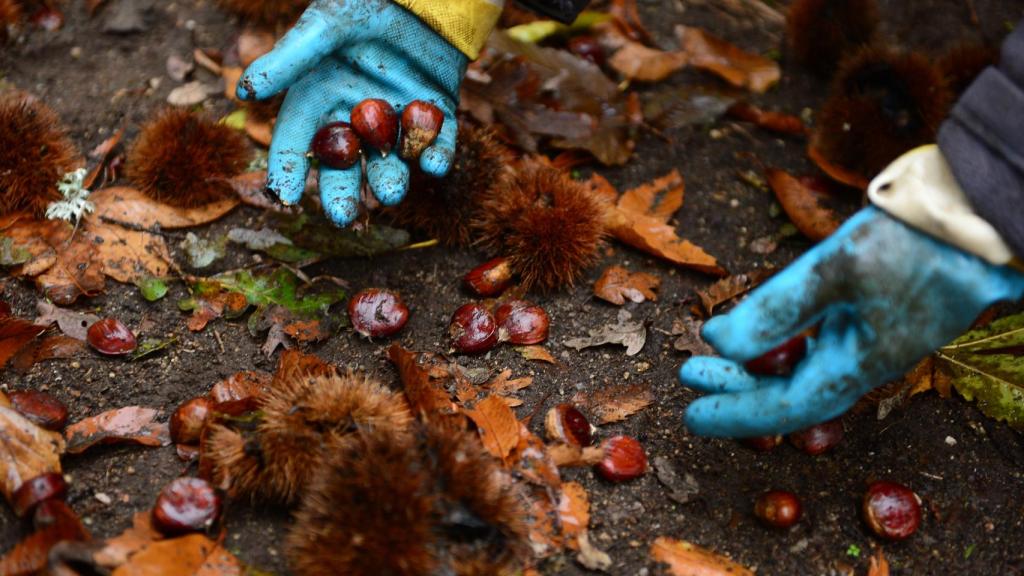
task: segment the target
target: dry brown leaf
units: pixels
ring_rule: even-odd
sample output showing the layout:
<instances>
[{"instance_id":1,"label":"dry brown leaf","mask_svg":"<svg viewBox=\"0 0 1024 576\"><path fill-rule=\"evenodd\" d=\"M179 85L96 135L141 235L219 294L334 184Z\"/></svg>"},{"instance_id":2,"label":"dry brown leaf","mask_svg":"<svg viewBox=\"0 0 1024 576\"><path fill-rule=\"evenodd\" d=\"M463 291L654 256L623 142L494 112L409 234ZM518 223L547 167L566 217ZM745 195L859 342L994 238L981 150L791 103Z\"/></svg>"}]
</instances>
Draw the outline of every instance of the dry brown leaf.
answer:
<instances>
[{"instance_id":1,"label":"dry brown leaf","mask_svg":"<svg viewBox=\"0 0 1024 576\"><path fill-rule=\"evenodd\" d=\"M931 356L923 360L905 376L911 386L908 392L908 398L920 393L934 389L942 398L949 398L951 394L952 381L949 375L936 360L936 356Z\"/></svg>"},{"instance_id":2,"label":"dry brown leaf","mask_svg":"<svg viewBox=\"0 0 1024 576\"><path fill-rule=\"evenodd\" d=\"M678 171L674 170L668 174L650 183L639 186L622 194L616 205L609 208L606 213L606 225L613 236L624 243L671 262L713 275L724 275L725 271L714 258L692 243L677 236L675 228L666 223L682 204L684 193L684 182ZM602 197L606 195L609 184L599 179L591 185Z\"/></svg>"},{"instance_id":3,"label":"dry brown leaf","mask_svg":"<svg viewBox=\"0 0 1024 576\"><path fill-rule=\"evenodd\" d=\"M782 76L778 63L758 55L749 53L700 29L681 25L676 27L676 35L691 66L709 71L734 86L748 89L758 93L763 93L776 84Z\"/></svg>"},{"instance_id":4,"label":"dry brown leaf","mask_svg":"<svg viewBox=\"0 0 1024 576\"><path fill-rule=\"evenodd\" d=\"M65 442L59 433L45 430L24 417L8 405L0 407L0 469L3 494L9 502L15 491L25 482L43 474L61 472L60 456L65 450ZM6 405L7 400L5 395L1 395Z\"/></svg>"},{"instance_id":5,"label":"dry brown leaf","mask_svg":"<svg viewBox=\"0 0 1024 576\"><path fill-rule=\"evenodd\" d=\"M60 542L88 540L89 536L77 515L64 502L54 500L49 503L49 512L53 517L53 521L43 528L33 533L19 542L0 558L0 574L7 576L17 576L43 573L49 562L51 550Z\"/></svg>"},{"instance_id":6,"label":"dry brown leaf","mask_svg":"<svg viewBox=\"0 0 1024 576\"><path fill-rule=\"evenodd\" d=\"M230 402L260 397L268 390L272 377L269 373L258 371L244 371L235 374L215 384L209 393L209 397L216 403ZM285 358L282 357L282 364Z\"/></svg>"},{"instance_id":7,"label":"dry brown leaf","mask_svg":"<svg viewBox=\"0 0 1024 576\"><path fill-rule=\"evenodd\" d=\"M193 534L178 538L153 542L129 558L127 562L112 572L113 576L240 576L245 572L240 561L214 541L201 534Z\"/></svg>"},{"instance_id":8,"label":"dry brown leaf","mask_svg":"<svg viewBox=\"0 0 1024 576\"><path fill-rule=\"evenodd\" d=\"M687 57L684 53L675 51L664 51L648 47L637 42L627 41L608 61L609 65L627 79L645 82L657 82L663 80L675 72L687 66Z\"/></svg>"},{"instance_id":9,"label":"dry brown leaf","mask_svg":"<svg viewBox=\"0 0 1024 576\"><path fill-rule=\"evenodd\" d=\"M15 370L24 373L37 363L48 360L73 358L86 351L86 345L83 341L63 335L53 335L40 340L36 340L21 350L13 359L11 363Z\"/></svg>"},{"instance_id":10,"label":"dry brown leaf","mask_svg":"<svg viewBox=\"0 0 1024 576\"><path fill-rule=\"evenodd\" d=\"M602 448L598 446L581 447L574 445L560 443L547 446L548 453L553 463L558 467L575 467L592 466L600 462L604 456L604 452Z\"/></svg>"},{"instance_id":11,"label":"dry brown leaf","mask_svg":"<svg viewBox=\"0 0 1024 576\"><path fill-rule=\"evenodd\" d=\"M780 204L798 230L811 241L819 241L831 235L841 224L839 216L832 210L822 205L821 200L827 196L822 192L806 184L799 179L779 169L767 169L766 178Z\"/></svg>"},{"instance_id":12,"label":"dry brown leaf","mask_svg":"<svg viewBox=\"0 0 1024 576\"><path fill-rule=\"evenodd\" d=\"M300 343L319 342L324 340L330 336L330 331L318 318L313 320L297 321L284 325L283 332Z\"/></svg>"},{"instance_id":13,"label":"dry brown leaf","mask_svg":"<svg viewBox=\"0 0 1024 576\"><path fill-rule=\"evenodd\" d=\"M667 564L666 573L672 576L754 576L753 572L739 564L721 555L686 541L677 540L666 537L658 537L651 546L650 555L653 560Z\"/></svg>"},{"instance_id":14,"label":"dry brown leaf","mask_svg":"<svg viewBox=\"0 0 1024 576\"><path fill-rule=\"evenodd\" d=\"M476 404L473 409L465 410L466 415L476 424L483 444L491 454L507 463L512 450L517 447L520 441L520 424L511 408L502 398L496 395L491 395Z\"/></svg>"},{"instance_id":15,"label":"dry brown leaf","mask_svg":"<svg viewBox=\"0 0 1024 576\"><path fill-rule=\"evenodd\" d=\"M67 427L65 431L68 454L78 454L99 443L111 443L132 442L147 446L165 446L170 444L168 423L155 423L158 410L136 406L130 406L105 412L95 416L89 417Z\"/></svg>"},{"instance_id":16,"label":"dry brown leaf","mask_svg":"<svg viewBox=\"0 0 1024 576\"><path fill-rule=\"evenodd\" d=\"M571 402L591 414L594 422L599 425L622 421L649 406L654 400L653 392L648 385L640 383L633 384L621 383L611 385L589 393L578 393L572 397Z\"/></svg>"},{"instance_id":17,"label":"dry brown leaf","mask_svg":"<svg viewBox=\"0 0 1024 576\"><path fill-rule=\"evenodd\" d=\"M889 564L885 556L882 548L878 548L875 555L870 558L870 561L867 576L889 576L890 572L889 568Z\"/></svg>"},{"instance_id":18,"label":"dry brown leaf","mask_svg":"<svg viewBox=\"0 0 1024 576\"><path fill-rule=\"evenodd\" d=\"M626 300L637 303L647 300L656 301L656 291L662 281L656 276L642 272L632 273L620 266L610 266L605 270L600 279L594 285L594 294L601 299L620 306L625 304Z\"/></svg>"},{"instance_id":19,"label":"dry brown leaf","mask_svg":"<svg viewBox=\"0 0 1024 576\"><path fill-rule=\"evenodd\" d=\"M529 346L518 346L516 348L523 358L527 360L544 362L552 364L557 364L557 361L547 348L541 345L531 345Z\"/></svg>"},{"instance_id":20,"label":"dry brown leaf","mask_svg":"<svg viewBox=\"0 0 1024 576\"><path fill-rule=\"evenodd\" d=\"M747 102L738 102L729 108L727 112L729 116L746 122L750 122L763 129L774 132L791 135L806 135L808 131L803 121L800 117L773 111L766 111Z\"/></svg>"},{"instance_id":21,"label":"dry brown leaf","mask_svg":"<svg viewBox=\"0 0 1024 576\"><path fill-rule=\"evenodd\" d=\"M674 169L666 175L628 190L622 194L616 203L619 209L627 213L642 215L653 218L662 223L666 223L683 205L685 190L685 182L678 170Z\"/></svg>"},{"instance_id":22,"label":"dry brown leaf","mask_svg":"<svg viewBox=\"0 0 1024 576\"><path fill-rule=\"evenodd\" d=\"M92 235L91 245L105 275L123 283L133 283L149 277L162 277L168 275L171 256L162 236L104 223L94 218L88 218L82 236Z\"/></svg>"},{"instance_id":23,"label":"dry brown leaf","mask_svg":"<svg viewBox=\"0 0 1024 576\"><path fill-rule=\"evenodd\" d=\"M510 369L505 369L484 385L485 388L496 394L505 395L513 393L528 387L533 384L533 378L528 376L515 379L511 378L512 372Z\"/></svg>"},{"instance_id":24,"label":"dry brown leaf","mask_svg":"<svg viewBox=\"0 0 1024 576\"><path fill-rule=\"evenodd\" d=\"M212 222L222 217L238 205L240 201L236 198L229 198L194 208L180 208L156 201L135 188L127 187L113 187L103 189L91 194L90 199L96 206L95 217L137 229L150 229L158 227L165 230L194 227Z\"/></svg>"},{"instance_id":25,"label":"dry brown leaf","mask_svg":"<svg viewBox=\"0 0 1024 576\"><path fill-rule=\"evenodd\" d=\"M56 249L55 257L48 268L35 277L35 283L47 298L59 305L70 305L81 296L88 296L100 293L105 286L104 267L93 235L80 229L70 244L63 244Z\"/></svg>"},{"instance_id":26,"label":"dry brown leaf","mask_svg":"<svg viewBox=\"0 0 1024 576\"><path fill-rule=\"evenodd\" d=\"M562 483L562 489L558 509L558 514L562 532L566 537L571 548L578 549L576 538L586 532L589 525L590 515L590 505L588 495L585 488L577 482Z\"/></svg>"},{"instance_id":27,"label":"dry brown leaf","mask_svg":"<svg viewBox=\"0 0 1024 576\"><path fill-rule=\"evenodd\" d=\"M687 315L687 316L675 319L670 334L677 337L673 344L673 348L678 351L687 353L693 356L708 355L712 355L714 351L712 347L704 341L700 333L703 325L703 322Z\"/></svg>"},{"instance_id":28,"label":"dry brown leaf","mask_svg":"<svg viewBox=\"0 0 1024 576\"><path fill-rule=\"evenodd\" d=\"M773 271L765 270L757 270L751 273L734 275L719 280L705 289L696 290L697 295L700 299L705 313L709 316L713 315L715 308L720 305L751 291L771 275Z\"/></svg>"},{"instance_id":29,"label":"dry brown leaf","mask_svg":"<svg viewBox=\"0 0 1024 576\"><path fill-rule=\"evenodd\" d=\"M454 378L445 364L439 361L436 356L428 353L418 353L407 350L394 343L389 350L389 357L396 366L405 390L406 396L414 413L421 413L429 415L442 414L450 415L459 412L459 408L451 399L445 387L446 383Z\"/></svg>"}]
</instances>

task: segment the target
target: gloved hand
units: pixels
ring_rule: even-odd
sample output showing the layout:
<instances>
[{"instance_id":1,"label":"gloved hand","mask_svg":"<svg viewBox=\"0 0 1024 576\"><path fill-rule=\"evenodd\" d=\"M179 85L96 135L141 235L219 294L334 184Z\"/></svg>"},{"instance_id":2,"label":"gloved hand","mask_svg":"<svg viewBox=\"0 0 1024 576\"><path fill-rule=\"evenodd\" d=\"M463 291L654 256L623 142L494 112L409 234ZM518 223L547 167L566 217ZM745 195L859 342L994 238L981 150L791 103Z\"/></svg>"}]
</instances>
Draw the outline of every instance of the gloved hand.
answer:
<instances>
[{"instance_id":1,"label":"gloved hand","mask_svg":"<svg viewBox=\"0 0 1024 576\"><path fill-rule=\"evenodd\" d=\"M440 177L450 170L458 131L455 117L459 88L469 59L410 12L388 0L315 0L292 29L268 53L249 65L235 90L241 100L262 100L288 89L275 126L270 149L267 190L285 204L295 204L301 199L310 162L306 155L315 132L326 123L349 120L350 110L363 99L380 98L392 104L398 112L413 99L431 102L443 111L446 118L436 142L422 153L420 166L425 173ZM319 181L322 204L329 218L340 227L351 223L357 215L361 184L361 166L357 164L345 171L320 166ZM367 177L370 188L382 205L395 205L405 197L409 180L409 167L395 153L384 157L374 151L367 151Z\"/></svg>"},{"instance_id":2,"label":"gloved hand","mask_svg":"<svg viewBox=\"0 0 1024 576\"><path fill-rule=\"evenodd\" d=\"M1024 275L1006 266L994 265L914 229L871 206L860 211L833 234L752 293L730 313L707 321L702 335L723 357L694 357L681 367L679 377L683 384L710 394L693 402L686 411L686 424L693 433L712 436L747 437L795 431L839 416L874 387L901 376L920 359L965 332L980 313L997 301L1024 296ZM743 365L819 322L823 322L816 341L808 343L808 353L789 377L761 377L748 374Z\"/></svg>"}]
</instances>

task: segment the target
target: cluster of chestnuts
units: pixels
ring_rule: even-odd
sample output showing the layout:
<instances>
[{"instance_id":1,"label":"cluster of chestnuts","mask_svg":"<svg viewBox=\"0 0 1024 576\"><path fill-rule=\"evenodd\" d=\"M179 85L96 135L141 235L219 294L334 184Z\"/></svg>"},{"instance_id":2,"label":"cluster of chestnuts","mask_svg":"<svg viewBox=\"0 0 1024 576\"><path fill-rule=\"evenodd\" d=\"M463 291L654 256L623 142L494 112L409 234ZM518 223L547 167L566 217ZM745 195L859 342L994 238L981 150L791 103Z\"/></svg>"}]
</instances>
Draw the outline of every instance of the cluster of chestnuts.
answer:
<instances>
[{"instance_id":1,"label":"cluster of chestnuts","mask_svg":"<svg viewBox=\"0 0 1024 576\"><path fill-rule=\"evenodd\" d=\"M444 121L444 115L438 107L428 102L417 100L406 105L400 117L392 105L382 99L367 99L356 105L351 111L350 122L332 122L321 127L315 134L311 144L311 154L323 165L337 169L347 169L359 162L364 145L376 150L385 157L393 150L397 141L399 157L409 160L418 159L424 150L436 140ZM399 125L402 133L399 139Z\"/></svg>"},{"instance_id":2,"label":"cluster of chestnuts","mask_svg":"<svg viewBox=\"0 0 1024 576\"><path fill-rule=\"evenodd\" d=\"M550 321L549 316L540 306L523 300L511 299L499 303L496 307L490 307L482 303L468 303L455 310L449 325L449 334L453 348L458 352L470 354L487 352L503 341L520 346L540 344L547 339ZM465 275L463 281L466 288L475 295L484 298L493 298L499 296L512 284L513 276L510 264L506 258L501 257L485 262Z\"/></svg>"}]
</instances>

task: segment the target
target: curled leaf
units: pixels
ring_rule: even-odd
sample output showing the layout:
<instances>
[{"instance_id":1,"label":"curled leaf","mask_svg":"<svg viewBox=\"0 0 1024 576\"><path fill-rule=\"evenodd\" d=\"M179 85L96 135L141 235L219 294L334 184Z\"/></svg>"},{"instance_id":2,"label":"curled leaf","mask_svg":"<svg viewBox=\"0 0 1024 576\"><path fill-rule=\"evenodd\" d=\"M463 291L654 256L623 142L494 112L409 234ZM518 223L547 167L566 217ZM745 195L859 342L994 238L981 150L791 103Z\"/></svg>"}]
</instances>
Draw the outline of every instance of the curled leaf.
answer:
<instances>
[{"instance_id":1,"label":"curled leaf","mask_svg":"<svg viewBox=\"0 0 1024 576\"><path fill-rule=\"evenodd\" d=\"M766 178L780 204L793 223L802 234L812 241L819 241L831 235L841 224L839 216L832 210L822 204L822 200L827 197L824 193L783 171L778 169L767 169Z\"/></svg>"}]
</instances>

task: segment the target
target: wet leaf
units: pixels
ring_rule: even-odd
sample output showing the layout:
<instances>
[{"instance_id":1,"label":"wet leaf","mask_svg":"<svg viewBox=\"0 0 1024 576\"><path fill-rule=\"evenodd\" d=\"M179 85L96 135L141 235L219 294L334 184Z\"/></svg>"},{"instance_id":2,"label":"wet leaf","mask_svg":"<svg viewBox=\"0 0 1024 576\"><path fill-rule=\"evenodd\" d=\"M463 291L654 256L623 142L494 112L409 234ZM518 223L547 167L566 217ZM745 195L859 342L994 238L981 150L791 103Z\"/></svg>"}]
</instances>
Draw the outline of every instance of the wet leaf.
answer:
<instances>
[{"instance_id":1,"label":"wet leaf","mask_svg":"<svg viewBox=\"0 0 1024 576\"><path fill-rule=\"evenodd\" d=\"M802 234L812 241L819 241L831 235L841 224L839 216L832 210L823 205L822 201L827 195L785 172L777 169L767 169L766 178L780 204L793 223Z\"/></svg>"},{"instance_id":2,"label":"wet leaf","mask_svg":"<svg viewBox=\"0 0 1024 576\"><path fill-rule=\"evenodd\" d=\"M613 304L622 306L627 300L638 303L648 300L656 300L656 291L662 281L656 276L642 272L631 273L627 270L619 266L610 266L604 272L599 280L595 283L594 294L598 297Z\"/></svg>"},{"instance_id":3,"label":"wet leaf","mask_svg":"<svg viewBox=\"0 0 1024 576\"><path fill-rule=\"evenodd\" d=\"M21 373L25 373L38 362L55 359L65 359L77 357L85 351L85 343L78 339L62 335L56 335L34 341L27 346L21 349L11 361L12 366Z\"/></svg>"},{"instance_id":4,"label":"wet leaf","mask_svg":"<svg viewBox=\"0 0 1024 576\"><path fill-rule=\"evenodd\" d=\"M758 93L765 92L779 81L781 73L778 63L758 55L748 53L700 29L680 25L676 27L676 35L684 52L692 66L713 73L734 86L745 88Z\"/></svg>"},{"instance_id":5,"label":"wet leaf","mask_svg":"<svg viewBox=\"0 0 1024 576\"><path fill-rule=\"evenodd\" d=\"M716 553L686 541L675 540L667 537L658 537L651 546L650 555L653 560L667 564L667 574L674 576L754 576L753 572L733 561Z\"/></svg>"},{"instance_id":6,"label":"wet leaf","mask_svg":"<svg viewBox=\"0 0 1024 576\"><path fill-rule=\"evenodd\" d=\"M600 425L622 421L644 409L654 402L654 396L649 386L645 384L620 383L603 387L589 393L578 393L572 397L572 403L576 405L582 410L591 415L593 423Z\"/></svg>"},{"instance_id":7,"label":"wet leaf","mask_svg":"<svg viewBox=\"0 0 1024 576\"><path fill-rule=\"evenodd\" d=\"M110 187L91 193L90 200L97 206L94 216L112 222L138 229L177 229L193 227L209 223L221 218L239 204L238 198L230 198L194 208L181 208L158 202L134 188L126 187Z\"/></svg>"},{"instance_id":8,"label":"wet leaf","mask_svg":"<svg viewBox=\"0 0 1024 576\"><path fill-rule=\"evenodd\" d=\"M135 284L139 288L140 292L144 299L150 302L155 302L165 297L169 289L166 283L163 279L154 277L147 277L139 279Z\"/></svg>"},{"instance_id":9,"label":"wet leaf","mask_svg":"<svg viewBox=\"0 0 1024 576\"><path fill-rule=\"evenodd\" d=\"M0 474L1 488L6 499L10 501L15 491L25 482L43 474L52 473L61 473L60 455L65 451L65 442L60 434L42 428L20 414L11 407L6 395L0 394Z\"/></svg>"},{"instance_id":10,"label":"wet leaf","mask_svg":"<svg viewBox=\"0 0 1024 576\"><path fill-rule=\"evenodd\" d=\"M155 422L159 412L154 409L136 406L131 406L108 411L82 420L67 427L65 431L68 454L79 454L97 444L122 443L135 443L147 446L165 446L171 443L168 424Z\"/></svg>"},{"instance_id":11,"label":"wet leaf","mask_svg":"<svg viewBox=\"0 0 1024 576\"><path fill-rule=\"evenodd\" d=\"M687 65L688 59L686 54L676 51L664 51L648 47L636 42L629 41L616 51L608 61L609 65L627 79L645 82L659 82Z\"/></svg>"},{"instance_id":12,"label":"wet leaf","mask_svg":"<svg viewBox=\"0 0 1024 576\"><path fill-rule=\"evenodd\" d=\"M476 404L473 409L464 410L467 416L473 420L477 427L483 444L490 453L505 462L514 448L519 444L520 426L513 411L503 399L496 395L491 395Z\"/></svg>"},{"instance_id":13,"label":"wet leaf","mask_svg":"<svg viewBox=\"0 0 1024 576\"><path fill-rule=\"evenodd\" d=\"M626 356L634 356L641 351L646 341L647 332L643 322L632 321L632 315L624 309L619 311L616 323L588 330L588 337L573 338L565 341L564 345L577 350L609 344L617 344L627 347Z\"/></svg>"},{"instance_id":14,"label":"wet leaf","mask_svg":"<svg viewBox=\"0 0 1024 576\"><path fill-rule=\"evenodd\" d=\"M665 131L689 126L710 124L722 117L738 98L733 90L723 90L705 86L691 86L687 85L658 91L648 96L644 102L642 114L646 121L658 129Z\"/></svg>"},{"instance_id":15,"label":"wet leaf","mask_svg":"<svg viewBox=\"0 0 1024 576\"><path fill-rule=\"evenodd\" d=\"M953 385L960 394L970 401L976 401L980 410L993 419L1007 422L1010 426L1019 430L1024 429L1024 348L1024 312L999 319L988 325L969 332L937 352L937 359L951 372Z\"/></svg>"},{"instance_id":16,"label":"wet leaf","mask_svg":"<svg viewBox=\"0 0 1024 576\"><path fill-rule=\"evenodd\" d=\"M885 556L882 548L878 548L875 554L870 558L867 576L889 576L890 574L889 564Z\"/></svg>"},{"instance_id":17,"label":"wet leaf","mask_svg":"<svg viewBox=\"0 0 1024 576\"><path fill-rule=\"evenodd\" d=\"M4 367L10 359L46 330L46 326L37 324L11 316L0 317L0 370Z\"/></svg>"}]
</instances>

